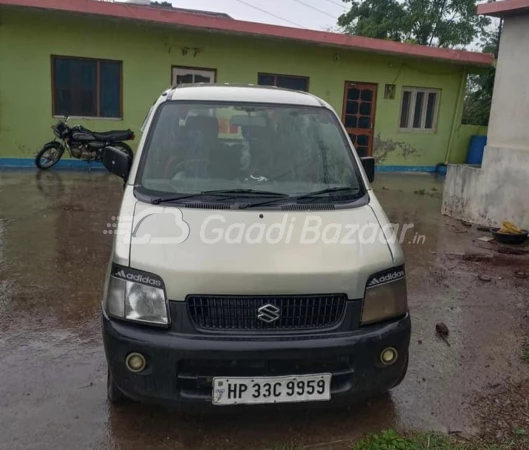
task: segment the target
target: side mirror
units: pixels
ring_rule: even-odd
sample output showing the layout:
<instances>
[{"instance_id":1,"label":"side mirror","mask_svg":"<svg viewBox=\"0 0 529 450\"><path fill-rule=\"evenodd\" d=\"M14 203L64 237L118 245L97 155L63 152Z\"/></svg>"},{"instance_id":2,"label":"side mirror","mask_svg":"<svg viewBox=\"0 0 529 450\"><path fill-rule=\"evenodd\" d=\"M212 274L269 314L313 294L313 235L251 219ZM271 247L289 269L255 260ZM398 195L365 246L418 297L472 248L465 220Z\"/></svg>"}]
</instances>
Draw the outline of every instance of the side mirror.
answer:
<instances>
[{"instance_id":1,"label":"side mirror","mask_svg":"<svg viewBox=\"0 0 529 450\"><path fill-rule=\"evenodd\" d=\"M132 161L128 155L122 151L114 147L108 146L103 151L103 156L102 160L103 164L108 171L120 177L126 181L128 177L132 163Z\"/></svg>"},{"instance_id":2,"label":"side mirror","mask_svg":"<svg viewBox=\"0 0 529 450\"><path fill-rule=\"evenodd\" d=\"M375 177L375 158L373 157L362 157L361 160L364 170L367 176L369 182L373 182Z\"/></svg>"}]
</instances>

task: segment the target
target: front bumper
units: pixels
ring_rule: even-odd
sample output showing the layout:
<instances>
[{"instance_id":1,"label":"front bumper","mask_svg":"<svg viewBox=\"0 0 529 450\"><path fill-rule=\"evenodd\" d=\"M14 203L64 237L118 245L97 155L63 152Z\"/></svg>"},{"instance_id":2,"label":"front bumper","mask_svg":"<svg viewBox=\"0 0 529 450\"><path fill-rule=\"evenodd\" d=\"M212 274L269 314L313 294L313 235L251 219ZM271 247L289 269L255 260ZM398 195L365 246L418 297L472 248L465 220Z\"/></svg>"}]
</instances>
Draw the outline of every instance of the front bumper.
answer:
<instances>
[{"instance_id":1,"label":"front bumper","mask_svg":"<svg viewBox=\"0 0 529 450\"><path fill-rule=\"evenodd\" d=\"M103 313L103 337L107 360L114 382L125 395L135 400L165 404L192 403L211 404L212 382L213 377L296 375L301 374L332 373L331 396L333 400L340 397L353 400L389 390L401 381L406 372L411 328L409 315L394 321L362 327L354 331L321 335L237 336L199 334L184 334L117 321L109 318ZM132 352L140 352L146 357L147 367L142 373L132 373L125 366L126 356ZM380 361L380 352L387 347L395 347L400 355L397 362L390 366L384 366Z\"/></svg>"}]
</instances>

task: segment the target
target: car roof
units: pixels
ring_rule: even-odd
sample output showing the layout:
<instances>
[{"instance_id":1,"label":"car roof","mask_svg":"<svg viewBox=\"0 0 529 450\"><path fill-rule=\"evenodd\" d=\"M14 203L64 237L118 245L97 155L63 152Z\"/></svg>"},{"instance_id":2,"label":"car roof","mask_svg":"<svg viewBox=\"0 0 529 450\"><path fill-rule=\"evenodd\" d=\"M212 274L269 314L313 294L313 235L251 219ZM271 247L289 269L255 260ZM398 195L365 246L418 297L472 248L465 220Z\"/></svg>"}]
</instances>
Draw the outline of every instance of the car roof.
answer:
<instances>
[{"instance_id":1,"label":"car roof","mask_svg":"<svg viewBox=\"0 0 529 450\"><path fill-rule=\"evenodd\" d=\"M326 107L325 103L317 97L309 93L279 88L272 86L238 85L228 84L187 84L174 87L164 94L167 96L167 100L212 101L243 102L298 105L301 106L309 106Z\"/></svg>"}]
</instances>

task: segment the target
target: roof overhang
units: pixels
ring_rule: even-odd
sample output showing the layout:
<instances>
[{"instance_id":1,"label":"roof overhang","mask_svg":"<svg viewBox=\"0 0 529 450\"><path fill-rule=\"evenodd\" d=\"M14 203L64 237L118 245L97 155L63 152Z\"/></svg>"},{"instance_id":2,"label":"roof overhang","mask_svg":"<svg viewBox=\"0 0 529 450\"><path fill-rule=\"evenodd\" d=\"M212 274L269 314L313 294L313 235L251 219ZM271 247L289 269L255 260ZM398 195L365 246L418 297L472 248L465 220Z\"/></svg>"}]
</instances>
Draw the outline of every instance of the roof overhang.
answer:
<instances>
[{"instance_id":1,"label":"roof overhang","mask_svg":"<svg viewBox=\"0 0 529 450\"><path fill-rule=\"evenodd\" d=\"M175 27L276 39L295 41L309 44L354 50L358 51L434 60L469 66L488 67L493 64L493 56L489 54L442 48L423 46L357 36L273 25L212 17L159 8L144 7L128 3L119 3L89 0L0 0L0 6L7 6L85 14Z\"/></svg>"},{"instance_id":2,"label":"roof overhang","mask_svg":"<svg viewBox=\"0 0 529 450\"><path fill-rule=\"evenodd\" d=\"M478 5L477 10L479 15L485 15L497 17L506 17L525 14L529 14L529 0L507 0L503 1L489 3L485 3Z\"/></svg>"}]
</instances>

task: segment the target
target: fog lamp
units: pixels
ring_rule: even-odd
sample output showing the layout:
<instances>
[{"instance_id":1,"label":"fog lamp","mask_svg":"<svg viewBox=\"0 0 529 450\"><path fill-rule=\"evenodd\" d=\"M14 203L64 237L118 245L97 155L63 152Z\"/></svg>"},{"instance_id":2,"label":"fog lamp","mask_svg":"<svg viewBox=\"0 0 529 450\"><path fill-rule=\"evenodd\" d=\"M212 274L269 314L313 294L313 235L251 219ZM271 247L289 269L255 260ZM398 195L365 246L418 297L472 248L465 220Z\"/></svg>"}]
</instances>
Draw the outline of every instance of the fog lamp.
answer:
<instances>
[{"instance_id":1,"label":"fog lamp","mask_svg":"<svg viewBox=\"0 0 529 450\"><path fill-rule=\"evenodd\" d=\"M398 353L396 349L391 347L385 349L381 352L380 357L381 362L385 365L391 365L395 363L398 357Z\"/></svg>"},{"instance_id":2,"label":"fog lamp","mask_svg":"<svg viewBox=\"0 0 529 450\"><path fill-rule=\"evenodd\" d=\"M144 370L146 366L146 362L145 358L142 354L138 353L131 353L127 356L126 361L126 365L129 371L136 373L138 373Z\"/></svg>"}]
</instances>

